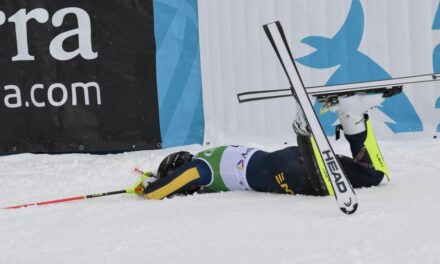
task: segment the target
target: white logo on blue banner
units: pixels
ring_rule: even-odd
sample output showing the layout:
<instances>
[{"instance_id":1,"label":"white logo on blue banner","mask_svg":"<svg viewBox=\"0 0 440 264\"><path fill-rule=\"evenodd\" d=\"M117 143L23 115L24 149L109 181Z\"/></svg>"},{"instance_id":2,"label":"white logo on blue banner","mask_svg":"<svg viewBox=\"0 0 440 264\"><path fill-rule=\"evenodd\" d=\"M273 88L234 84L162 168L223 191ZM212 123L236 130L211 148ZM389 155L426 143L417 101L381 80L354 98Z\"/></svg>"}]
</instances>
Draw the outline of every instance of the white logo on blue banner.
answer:
<instances>
[{"instance_id":1,"label":"white logo on blue banner","mask_svg":"<svg viewBox=\"0 0 440 264\"><path fill-rule=\"evenodd\" d=\"M306 56L296 59L297 63L313 68L322 69L339 66L335 73L331 76L325 85L331 85L370 81L392 79L391 75L383 68L367 55L359 51L360 46L364 31L364 12L360 0L353 0L347 18L339 31L331 38L320 36L312 36L306 37L301 41L317 50ZM386 122L387 126L395 133L421 131L423 131L423 125L421 120L415 109L405 94L403 93L385 100L378 108L394 122ZM333 125L337 119L337 114L330 112L320 116L320 119L327 135L335 136L335 130ZM322 104L316 102L315 109L318 113L321 108Z\"/></svg>"}]
</instances>

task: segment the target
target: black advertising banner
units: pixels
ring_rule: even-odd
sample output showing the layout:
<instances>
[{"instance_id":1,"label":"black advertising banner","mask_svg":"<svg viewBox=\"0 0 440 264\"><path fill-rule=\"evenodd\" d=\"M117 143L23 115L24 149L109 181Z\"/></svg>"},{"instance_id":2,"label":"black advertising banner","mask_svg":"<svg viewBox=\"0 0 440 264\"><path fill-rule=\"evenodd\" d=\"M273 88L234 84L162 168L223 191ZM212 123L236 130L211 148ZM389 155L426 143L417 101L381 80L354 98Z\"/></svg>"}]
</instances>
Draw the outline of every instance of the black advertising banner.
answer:
<instances>
[{"instance_id":1,"label":"black advertising banner","mask_svg":"<svg viewBox=\"0 0 440 264\"><path fill-rule=\"evenodd\" d=\"M101 152L159 148L161 143L157 99L153 5L151 0L1 0L0 5L0 153L42 152Z\"/></svg>"}]
</instances>

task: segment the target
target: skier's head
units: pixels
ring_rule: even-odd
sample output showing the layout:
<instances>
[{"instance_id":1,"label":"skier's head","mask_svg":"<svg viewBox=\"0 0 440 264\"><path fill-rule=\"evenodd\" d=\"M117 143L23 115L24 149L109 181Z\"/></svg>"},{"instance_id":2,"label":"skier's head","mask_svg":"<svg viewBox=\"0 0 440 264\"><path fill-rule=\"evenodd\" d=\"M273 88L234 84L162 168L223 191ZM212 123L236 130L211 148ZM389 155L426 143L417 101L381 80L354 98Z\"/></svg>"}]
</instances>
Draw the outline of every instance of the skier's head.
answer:
<instances>
[{"instance_id":1,"label":"skier's head","mask_svg":"<svg viewBox=\"0 0 440 264\"><path fill-rule=\"evenodd\" d=\"M160 164L158 169L157 176L159 179L165 177L173 172L183 165L192 161L194 156L190 153L186 151L179 151L166 156Z\"/></svg>"}]
</instances>

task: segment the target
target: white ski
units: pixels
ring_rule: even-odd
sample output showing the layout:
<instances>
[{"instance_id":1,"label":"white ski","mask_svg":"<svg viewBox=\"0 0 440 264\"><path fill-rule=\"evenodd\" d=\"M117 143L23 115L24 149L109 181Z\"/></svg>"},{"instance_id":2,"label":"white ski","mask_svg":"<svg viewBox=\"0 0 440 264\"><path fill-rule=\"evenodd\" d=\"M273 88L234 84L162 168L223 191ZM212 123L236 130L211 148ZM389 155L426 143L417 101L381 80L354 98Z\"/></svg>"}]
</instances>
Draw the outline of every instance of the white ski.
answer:
<instances>
[{"instance_id":1,"label":"white ski","mask_svg":"<svg viewBox=\"0 0 440 264\"><path fill-rule=\"evenodd\" d=\"M386 80L375 81L354 83L338 85L321 86L311 87L306 88L308 95L319 95L331 93L346 93L358 91L372 90L380 88L389 88L397 86L402 86L410 84L427 82L440 81L440 74L424 74L426 75L411 76Z\"/></svg>"},{"instance_id":2,"label":"white ski","mask_svg":"<svg viewBox=\"0 0 440 264\"><path fill-rule=\"evenodd\" d=\"M327 173L334 191L335 197L340 209L347 214L352 214L358 209L357 197L340 164L324 132L315 112L311 101L305 88L296 66L288 45L282 28L280 22L275 22L263 26L266 33L280 61L292 88L291 95L293 94L302 109L310 129L325 165Z\"/></svg>"},{"instance_id":3,"label":"white ski","mask_svg":"<svg viewBox=\"0 0 440 264\"><path fill-rule=\"evenodd\" d=\"M440 74L426 74L424 75L410 76L399 78L395 78L387 80L364 82L336 85L307 87L306 90L309 95L317 96L331 94L340 94L358 92L360 91L365 92L380 89L391 89L394 87L402 87L409 84L422 83L429 82L440 81ZM237 95L239 102L243 102L276 98L292 96L292 90L290 88L286 89L270 90L258 91L244 92Z\"/></svg>"}]
</instances>

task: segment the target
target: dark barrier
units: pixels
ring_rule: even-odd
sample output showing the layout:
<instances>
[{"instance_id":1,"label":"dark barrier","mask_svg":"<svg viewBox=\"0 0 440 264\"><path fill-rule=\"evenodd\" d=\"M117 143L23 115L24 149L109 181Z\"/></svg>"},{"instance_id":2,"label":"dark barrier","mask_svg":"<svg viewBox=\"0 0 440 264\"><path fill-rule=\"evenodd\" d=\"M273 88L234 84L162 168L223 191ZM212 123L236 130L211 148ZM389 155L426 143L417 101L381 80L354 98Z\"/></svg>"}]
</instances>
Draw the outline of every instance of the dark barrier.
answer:
<instances>
[{"instance_id":1,"label":"dark barrier","mask_svg":"<svg viewBox=\"0 0 440 264\"><path fill-rule=\"evenodd\" d=\"M153 6L151 0L1 0L0 5L0 153L40 152L83 152L116 151L159 148L161 142L159 124L157 96Z\"/></svg>"}]
</instances>

